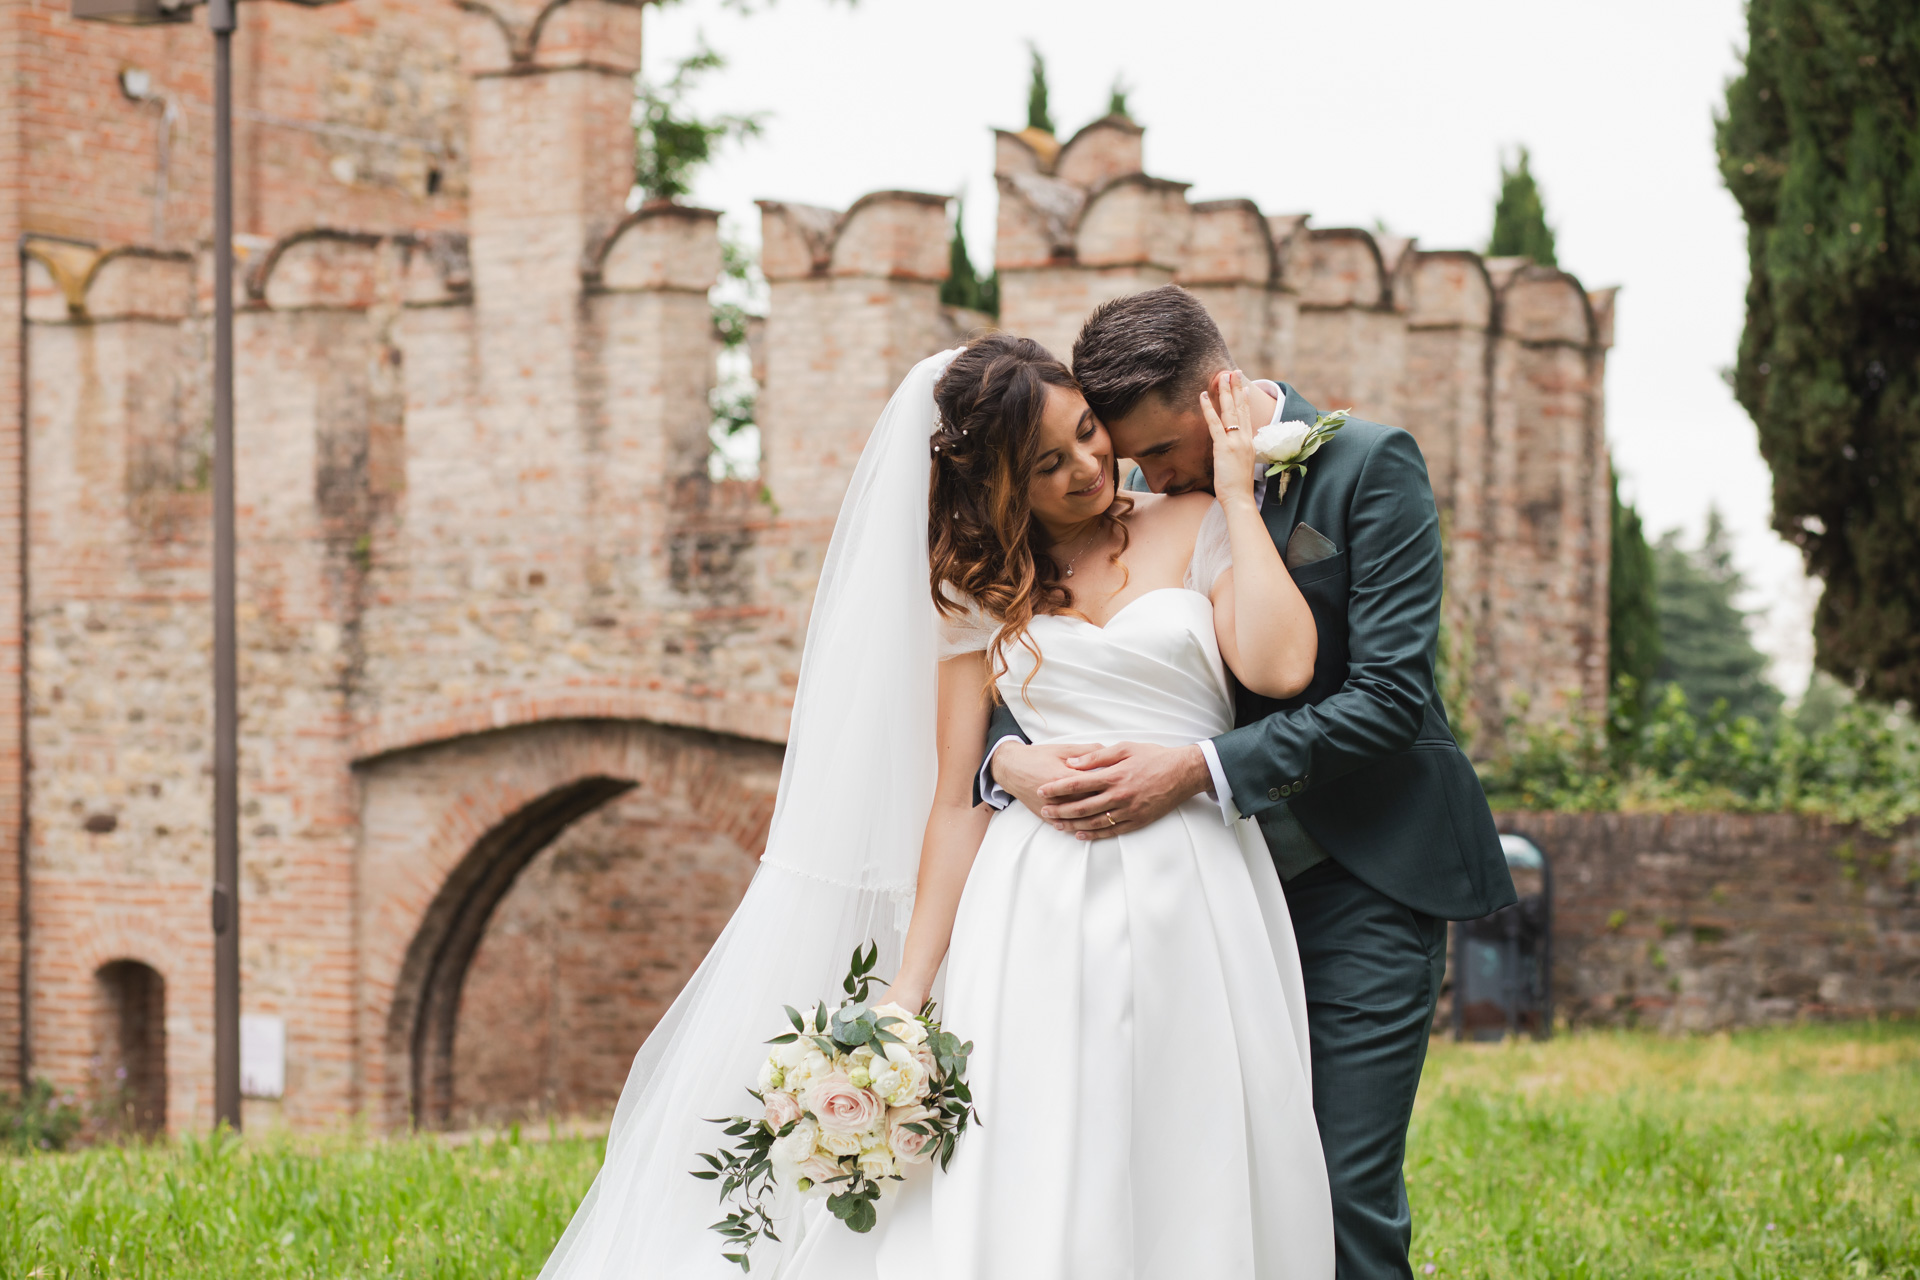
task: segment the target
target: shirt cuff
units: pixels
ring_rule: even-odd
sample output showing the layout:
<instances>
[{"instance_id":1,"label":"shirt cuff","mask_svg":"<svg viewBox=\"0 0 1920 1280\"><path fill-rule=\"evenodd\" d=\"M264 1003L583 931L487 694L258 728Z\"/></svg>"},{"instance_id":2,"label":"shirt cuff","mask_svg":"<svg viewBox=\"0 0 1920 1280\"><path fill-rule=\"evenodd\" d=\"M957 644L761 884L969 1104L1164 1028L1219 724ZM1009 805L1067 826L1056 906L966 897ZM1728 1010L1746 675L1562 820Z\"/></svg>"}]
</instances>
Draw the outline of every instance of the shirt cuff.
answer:
<instances>
[{"instance_id":1,"label":"shirt cuff","mask_svg":"<svg viewBox=\"0 0 1920 1280\"><path fill-rule=\"evenodd\" d=\"M1205 759L1212 781L1212 794L1219 805L1225 824L1230 825L1241 816L1235 806L1231 787L1228 782L1213 742L1209 740L1201 740L1198 745Z\"/></svg>"},{"instance_id":2,"label":"shirt cuff","mask_svg":"<svg viewBox=\"0 0 1920 1280\"><path fill-rule=\"evenodd\" d=\"M988 751L979 771L978 787L983 803L997 810L1005 810L1013 801L1013 797L989 776L993 756L1000 748L1008 743L1018 743L1024 740L1015 735L1007 735L996 741Z\"/></svg>"}]
</instances>

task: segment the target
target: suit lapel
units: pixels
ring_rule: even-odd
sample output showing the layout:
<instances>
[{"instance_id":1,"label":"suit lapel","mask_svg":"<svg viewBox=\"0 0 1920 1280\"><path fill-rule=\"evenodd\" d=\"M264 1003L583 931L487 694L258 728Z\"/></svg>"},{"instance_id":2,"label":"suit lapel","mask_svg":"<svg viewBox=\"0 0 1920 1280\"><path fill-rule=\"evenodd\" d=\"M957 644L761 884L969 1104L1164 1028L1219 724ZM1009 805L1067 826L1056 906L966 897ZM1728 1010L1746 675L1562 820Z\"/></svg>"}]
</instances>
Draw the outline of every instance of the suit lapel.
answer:
<instances>
[{"instance_id":1,"label":"suit lapel","mask_svg":"<svg viewBox=\"0 0 1920 1280\"><path fill-rule=\"evenodd\" d=\"M1297 391L1290 383L1278 382L1284 395L1281 417L1282 421L1302 421L1310 423L1319 418L1319 411L1301 395Z\"/></svg>"},{"instance_id":2,"label":"suit lapel","mask_svg":"<svg viewBox=\"0 0 1920 1280\"><path fill-rule=\"evenodd\" d=\"M1272 500L1270 487L1268 499L1262 506L1263 521L1275 543L1284 552L1302 500L1302 493L1314 470L1309 466L1306 476L1295 476L1288 486L1286 494L1278 503ZM1301 396L1289 383L1279 382L1284 397L1281 415L1282 421L1316 421L1319 411ZM1268 482L1277 484L1279 476Z\"/></svg>"}]
</instances>

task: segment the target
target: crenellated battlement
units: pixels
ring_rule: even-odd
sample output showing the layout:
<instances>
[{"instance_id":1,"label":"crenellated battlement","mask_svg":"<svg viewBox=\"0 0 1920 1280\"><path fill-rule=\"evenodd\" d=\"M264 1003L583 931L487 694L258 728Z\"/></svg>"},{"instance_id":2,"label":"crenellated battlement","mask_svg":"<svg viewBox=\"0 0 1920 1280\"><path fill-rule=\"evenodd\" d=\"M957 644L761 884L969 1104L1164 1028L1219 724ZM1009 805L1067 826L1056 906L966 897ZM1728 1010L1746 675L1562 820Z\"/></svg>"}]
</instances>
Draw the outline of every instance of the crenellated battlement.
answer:
<instances>
[{"instance_id":1,"label":"crenellated battlement","mask_svg":"<svg viewBox=\"0 0 1920 1280\"><path fill-rule=\"evenodd\" d=\"M288 1124L318 1128L364 1110L383 1126L448 1114L461 967L512 878L564 822L630 787L647 833L722 908L738 885L698 861L716 848L749 862L765 822L810 606L834 515L872 425L907 369L985 320L939 303L949 252L949 196L886 189L838 210L768 199L759 206L768 313L755 336L761 478L715 482L707 474L718 346L709 294L722 268L717 212L658 202L629 212L631 75L639 49L639 8L612 0L484 0L445 17L461 43L464 201L458 219L361 217L321 200L238 245L236 343L248 1008L289 1015ZM1177 280L1204 300L1247 372L1292 380L1313 402L1406 426L1424 449L1449 536L1449 651L1479 725L1599 703L1605 679L1606 463L1601 385L1614 301L1560 272L1263 211L1247 199L1189 202L1187 185L1144 173L1141 128L1107 117L1062 142L1037 131L995 133L1001 324L1066 356L1087 312L1104 300ZM188 955L205 915L210 262L207 249L88 243L47 235L24 240L25 625L36 935L35 1069L77 1081L94 1053L92 963L124 954L162 969L183 1028L166 1049L171 1127L206 1124L205 965Z\"/></svg>"}]
</instances>

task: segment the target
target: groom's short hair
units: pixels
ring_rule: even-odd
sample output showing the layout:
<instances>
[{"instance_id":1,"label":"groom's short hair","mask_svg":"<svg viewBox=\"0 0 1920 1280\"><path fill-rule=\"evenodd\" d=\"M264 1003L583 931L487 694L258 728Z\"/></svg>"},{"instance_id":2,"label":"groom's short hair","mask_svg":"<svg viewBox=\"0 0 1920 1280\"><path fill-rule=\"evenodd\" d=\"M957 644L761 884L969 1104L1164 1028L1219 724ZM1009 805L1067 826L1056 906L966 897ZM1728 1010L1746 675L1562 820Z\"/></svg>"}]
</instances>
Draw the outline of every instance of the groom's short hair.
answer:
<instances>
[{"instance_id":1,"label":"groom's short hair","mask_svg":"<svg viewBox=\"0 0 1920 1280\"><path fill-rule=\"evenodd\" d=\"M1124 419L1149 393L1154 395L1171 408L1196 398L1216 372L1232 366L1224 339L1205 307L1192 293L1176 285L1166 286L1112 300L1096 308L1083 327L1072 348L1072 368L1091 409L1104 423Z\"/></svg>"}]
</instances>

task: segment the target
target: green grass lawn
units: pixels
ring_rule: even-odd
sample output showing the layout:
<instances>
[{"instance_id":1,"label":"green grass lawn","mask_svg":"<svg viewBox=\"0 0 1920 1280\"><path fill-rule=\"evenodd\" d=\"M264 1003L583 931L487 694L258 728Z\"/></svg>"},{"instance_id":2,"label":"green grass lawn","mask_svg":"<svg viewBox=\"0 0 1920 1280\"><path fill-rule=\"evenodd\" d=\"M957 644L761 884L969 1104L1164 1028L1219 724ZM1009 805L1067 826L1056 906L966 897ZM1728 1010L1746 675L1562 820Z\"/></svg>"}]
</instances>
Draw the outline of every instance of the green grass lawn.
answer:
<instances>
[{"instance_id":1,"label":"green grass lawn","mask_svg":"<svg viewBox=\"0 0 1920 1280\"><path fill-rule=\"evenodd\" d=\"M1677 1040L1628 1033L1567 1036L1546 1045L1433 1046L1407 1169L1417 1217L1415 1275L1498 1277L1920 1277L1920 1026L1882 1024ZM373 1144L344 1138L199 1142L0 1160L0 1275L51 1277L283 1277L432 1276L507 1279L535 1273L599 1162L595 1139L502 1140L451 1147L431 1137Z\"/></svg>"},{"instance_id":2,"label":"green grass lawn","mask_svg":"<svg viewBox=\"0 0 1920 1280\"><path fill-rule=\"evenodd\" d=\"M1407 1172L1416 1218L1414 1274L1477 1277L1920 1277L1920 1026L1906 1023L1768 1031L1694 1039L1667 1039L1632 1033L1577 1035L1548 1042L1478 1046L1434 1043L1413 1126Z\"/></svg>"}]
</instances>

